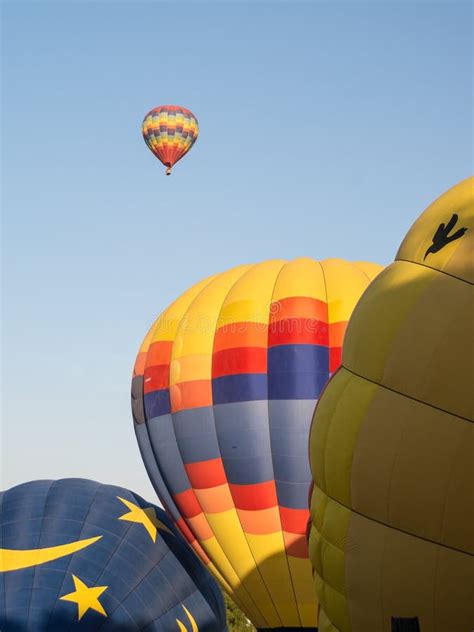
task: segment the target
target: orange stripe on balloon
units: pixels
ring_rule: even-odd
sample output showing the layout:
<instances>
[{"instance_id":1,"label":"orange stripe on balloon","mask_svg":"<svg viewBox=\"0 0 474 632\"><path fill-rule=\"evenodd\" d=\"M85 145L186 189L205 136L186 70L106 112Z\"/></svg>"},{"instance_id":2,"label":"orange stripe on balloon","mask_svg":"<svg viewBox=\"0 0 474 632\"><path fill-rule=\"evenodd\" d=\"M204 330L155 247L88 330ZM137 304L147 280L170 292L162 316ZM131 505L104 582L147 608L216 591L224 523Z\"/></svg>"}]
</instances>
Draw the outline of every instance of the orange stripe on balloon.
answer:
<instances>
[{"instance_id":1,"label":"orange stripe on balloon","mask_svg":"<svg viewBox=\"0 0 474 632\"><path fill-rule=\"evenodd\" d=\"M251 534L261 535L275 533L281 531L281 525L278 507L274 507L266 509L246 511L246 510L238 509L238 516L244 532Z\"/></svg>"},{"instance_id":2,"label":"orange stripe on balloon","mask_svg":"<svg viewBox=\"0 0 474 632\"><path fill-rule=\"evenodd\" d=\"M315 319L292 318L279 320L271 324L269 328L268 345L270 347L281 345L296 344L310 344L315 345L328 346L329 342L329 335L328 326L325 322Z\"/></svg>"},{"instance_id":3,"label":"orange stripe on balloon","mask_svg":"<svg viewBox=\"0 0 474 632\"><path fill-rule=\"evenodd\" d=\"M187 490L173 495L173 499L179 510L182 515L186 518L192 518L196 516L200 513L202 513L202 510L193 490L189 489Z\"/></svg>"},{"instance_id":4,"label":"orange stripe on balloon","mask_svg":"<svg viewBox=\"0 0 474 632\"><path fill-rule=\"evenodd\" d=\"M212 384L211 380L194 380L173 385L170 390L171 411L176 412L193 408L208 406L212 405Z\"/></svg>"},{"instance_id":5,"label":"orange stripe on balloon","mask_svg":"<svg viewBox=\"0 0 474 632\"><path fill-rule=\"evenodd\" d=\"M329 345L332 347L342 347L345 333L346 329L347 329L348 321L341 321L343 322L331 323L329 326Z\"/></svg>"},{"instance_id":6,"label":"orange stripe on balloon","mask_svg":"<svg viewBox=\"0 0 474 632\"><path fill-rule=\"evenodd\" d=\"M334 347L329 349L329 370L332 374L341 365L342 357L342 347Z\"/></svg>"},{"instance_id":7,"label":"orange stripe on balloon","mask_svg":"<svg viewBox=\"0 0 474 632\"><path fill-rule=\"evenodd\" d=\"M246 373L267 373L267 349L260 347L241 347L221 350L213 355L212 370L212 378L228 375L232 375Z\"/></svg>"},{"instance_id":8,"label":"orange stripe on balloon","mask_svg":"<svg viewBox=\"0 0 474 632\"><path fill-rule=\"evenodd\" d=\"M145 368L144 377L144 385L143 390L144 394L159 390L167 389L169 386L169 365L158 365Z\"/></svg>"},{"instance_id":9,"label":"orange stripe on balloon","mask_svg":"<svg viewBox=\"0 0 474 632\"><path fill-rule=\"evenodd\" d=\"M285 544L285 548L288 555L299 558L304 559L308 558L308 546L306 537L298 534L290 533L284 531L283 533Z\"/></svg>"},{"instance_id":10,"label":"orange stripe on balloon","mask_svg":"<svg viewBox=\"0 0 474 632\"><path fill-rule=\"evenodd\" d=\"M291 318L313 319L327 323L328 321L328 305L323 301L309 297L289 297L273 302L270 307L270 317L269 322L274 323L280 320Z\"/></svg>"},{"instance_id":11,"label":"orange stripe on balloon","mask_svg":"<svg viewBox=\"0 0 474 632\"><path fill-rule=\"evenodd\" d=\"M236 508L246 510L258 510L267 509L278 505L275 483L273 480L260 483L243 485L233 484L229 484L229 486Z\"/></svg>"},{"instance_id":12,"label":"orange stripe on balloon","mask_svg":"<svg viewBox=\"0 0 474 632\"><path fill-rule=\"evenodd\" d=\"M176 523L176 525L179 530L187 541L192 545L193 543L196 539L183 518L180 518Z\"/></svg>"},{"instance_id":13,"label":"orange stripe on balloon","mask_svg":"<svg viewBox=\"0 0 474 632\"><path fill-rule=\"evenodd\" d=\"M147 360L147 366L162 365L170 363L171 359L171 355L174 342L172 341L158 341L151 344L148 351Z\"/></svg>"},{"instance_id":14,"label":"orange stripe on balloon","mask_svg":"<svg viewBox=\"0 0 474 632\"><path fill-rule=\"evenodd\" d=\"M214 346L213 350L215 354L225 349L245 347L267 347L268 333L268 326L260 323L250 322L239 322L225 325L217 330L214 339Z\"/></svg>"},{"instance_id":15,"label":"orange stripe on balloon","mask_svg":"<svg viewBox=\"0 0 474 632\"><path fill-rule=\"evenodd\" d=\"M218 514L229 510L233 508L234 504L227 484L223 484L215 487L211 487L204 489L194 489L197 498L203 511L210 514Z\"/></svg>"},{"instance_id":16,"label":"orange stripe on balloon","mask_svg":"<svg viewBox=\"0 0 474 632\"><path fill-rule=\"evenodd\" d=\"M184 466L192 486L196 489L205 489L220 486L227 482L226 476L221 457L216 459L213 459L194 463L186 464Z\"/></svg>"},{"instance_id":17,"label":"orange stripe on balloon","mask_svg":"<svg viewBox=\"0 0 474 632\"><path fill-rule=\"evenodd\" d=\"M191 546L195 551L203 563L207 566L211 563L211 561L202 547L199 543L199 542L195 540L196 541L190 542Z\"/></svg>"},{"instance_id":18,"label":"orange stripe on balloon","mask_svg":"<svg viewBox=\"0 0 474 632\"><path fill-rule=\"evenodd\" d=\"M284 531L296 534L306 534L307 526L310 515L308 509L293 509L280 506L280 511L282 527Z\"/></svg>"},{"instance_id":19,"label":"orange stripe on balloon","mask_svg":"<svg viewBox=\"0 0 474 632\"><path fill-rule=\"evenodd\" d=\"M204 514L202 512L196 516L192 518L188 518L188 523L191 530L198 540L203 541L213 537L213 533L210 528L209 524Z\"/></svg>"},{"instance_id":20,"label":"orange stripe on balloon","mask_svg":"<svg viewBox=\"0 0 474 632\"><path fill-rule=\"evenodd\" d=\"M147 352L142 352L137 355L137 357L135 363L133 372L134 376L140 376L144 374L144 371L147 359Z\"/></svg>"}]
</instances>

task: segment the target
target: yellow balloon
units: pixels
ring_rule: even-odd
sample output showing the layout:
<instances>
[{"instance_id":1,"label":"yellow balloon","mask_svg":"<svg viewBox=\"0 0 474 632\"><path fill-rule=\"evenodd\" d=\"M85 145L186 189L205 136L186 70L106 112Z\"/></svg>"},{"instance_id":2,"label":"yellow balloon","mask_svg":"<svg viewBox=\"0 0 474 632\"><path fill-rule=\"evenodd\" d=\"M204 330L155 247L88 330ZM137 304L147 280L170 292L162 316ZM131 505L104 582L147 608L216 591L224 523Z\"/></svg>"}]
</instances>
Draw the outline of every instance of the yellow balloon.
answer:
<instances>
[{"instance_id":1,"label":"yellow balloon","mask_svg":"<svg viewBox=\"0 0 474 632\"><path fill-rule=\"evenodd\" d=\"M392 619L417 618L422 632L467 632L474 628L474 572L473 457L474 437L473 429L474 203L474 178L468 178L441 196L419 218L405 237L394 262L372 282L353 312L344 341L342 364L326 388L315 411L310 438L310 457L314 484L311 506L312 521L309 544L317 594L321 605L319 632L390 632Z\"/></svg>"}]
</instances>

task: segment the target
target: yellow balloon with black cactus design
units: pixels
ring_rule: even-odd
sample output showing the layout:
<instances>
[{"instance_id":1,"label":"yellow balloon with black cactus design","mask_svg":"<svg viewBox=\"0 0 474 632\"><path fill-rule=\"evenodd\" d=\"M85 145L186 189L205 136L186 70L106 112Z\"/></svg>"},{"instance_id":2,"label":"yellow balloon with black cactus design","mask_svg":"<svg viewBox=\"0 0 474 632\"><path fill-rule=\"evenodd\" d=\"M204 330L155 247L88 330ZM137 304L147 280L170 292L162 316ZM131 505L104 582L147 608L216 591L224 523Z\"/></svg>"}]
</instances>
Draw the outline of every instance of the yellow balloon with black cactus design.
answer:
<instances>
[{"instance_id":1,"label":"yellow balloon with black cactus design","mask_svg":"<svg viewBox=\"0 0 474 632\"><path fill-rule=\"evenodd\" d=\"M320 632L387 632L418 627L423 632L466 632L474 626L474 557L473 475L472 460L474 441L472 414L474 282L474 178L470 178L453 187L428 207L409 231L398 252L396 260L373 281L354 310L344 341L342 365L328 384L316 408L310 438L310 456L314 484L311 507L312 521L309 546L320 607Z\"/></svg>"}]
</instances>

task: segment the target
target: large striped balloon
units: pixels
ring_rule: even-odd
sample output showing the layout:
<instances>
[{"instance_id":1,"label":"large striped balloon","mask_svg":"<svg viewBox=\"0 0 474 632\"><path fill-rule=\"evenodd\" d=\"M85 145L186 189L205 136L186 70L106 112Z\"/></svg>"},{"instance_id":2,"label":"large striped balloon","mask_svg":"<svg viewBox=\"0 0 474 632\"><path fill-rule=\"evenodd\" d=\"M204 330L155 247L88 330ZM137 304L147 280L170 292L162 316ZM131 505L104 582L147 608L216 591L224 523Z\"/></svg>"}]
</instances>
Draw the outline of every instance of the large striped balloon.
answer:
<instances>
[{"instance_id":1,"label":"large striped balloon","mask_svg":"<svg viewBox=\"0 0 474 632\"><path fill-rule=\"evenodd\" d=\"M316 628L317 610L305 535L309 516L308 496L311 477L308 459L308 433L314 405L329 376L340 364L342 340L349 316L365 288L381 268L375 264L331 259L319 262L305 257L291 261L277 260L237 267L196 284L165 310L150 329L140 349L134 371L132 399L136 433L146 467L160 499L197 553L258 628Z\"/></svg>"},{"instance_id":2,"label":"large striped balloon","mask_svg":"<svg viewBox=\"0 0 474 632\"><path fill-rule=\"evenodd\" d=\"M170 105L165 105L154 108L145 116L142 126L142 131L145 142L154 155L167 167L166 175L170 175L173 165L181 159L192 147L198 137L198 121L191 111L183 107Z\"/></svg>"}]
</instances>

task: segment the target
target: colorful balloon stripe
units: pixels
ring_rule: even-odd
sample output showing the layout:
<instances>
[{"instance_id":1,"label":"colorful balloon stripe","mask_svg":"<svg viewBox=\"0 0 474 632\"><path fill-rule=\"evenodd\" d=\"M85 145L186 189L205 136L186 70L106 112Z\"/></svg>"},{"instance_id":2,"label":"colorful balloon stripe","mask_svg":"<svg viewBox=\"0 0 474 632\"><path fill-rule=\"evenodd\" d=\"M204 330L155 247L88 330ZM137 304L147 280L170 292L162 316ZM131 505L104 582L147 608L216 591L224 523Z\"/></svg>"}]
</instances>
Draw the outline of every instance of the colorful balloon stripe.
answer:
<instances>
[{"instance_id":1,"label":"colorful balloon stripe","mask_svg":"<svg viewBox=\"0 0 474 632\"><path fill-rule=\"evenodd\" d=\"M160 316L143 342L135 367L132 390L136 434L145 458L154 461L148 469L152 482L183 534L245 612L259 628L299 627L316 628L316 608L306 542L310 473L307 455L309 427L315 402L340 357L343 334L353 307L373 276L379 272L381 267L338 260L299 259L289 262L277 259L252 266L242 266L210 278L187 291Z\"/></svg>"}]
</instances>

